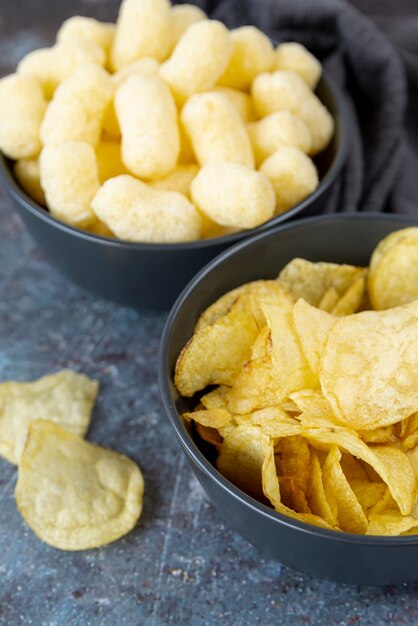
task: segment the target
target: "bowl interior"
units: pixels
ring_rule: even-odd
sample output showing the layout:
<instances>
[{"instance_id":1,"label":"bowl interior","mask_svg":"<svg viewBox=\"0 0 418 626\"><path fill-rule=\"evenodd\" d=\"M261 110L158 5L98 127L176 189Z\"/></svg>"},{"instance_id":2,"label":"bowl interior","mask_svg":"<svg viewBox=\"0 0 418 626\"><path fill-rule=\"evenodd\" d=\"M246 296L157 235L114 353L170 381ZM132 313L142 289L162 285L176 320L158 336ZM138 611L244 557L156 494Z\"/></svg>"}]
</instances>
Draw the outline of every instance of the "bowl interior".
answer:
<instances>
[{"instance_id":1,"label":"bowl interior","mask_svg":"<svg viewBox=\"0 0 418 626\"><path fill-rule=\"evenodd\" d=\"M377 214L347 215L325 216L306 219L282 226L234 246L206 266L185 289L176 302L168 318L161 345L160 360L160 387L167 414L186 453L206 473L230 490L230 484L211 466L213 456L191 427L183 422L181 414L194 408L197 399L180 397L173 383L175 363L182 348L193 333L194 326L201 312L224 293L246 282L258 279L275 278L286 263L295 257L302 257L312 261L324 261L367 266L373 250L380 240L393 231L413 225L418 225L418 219ZM234 494L241 493L243 501L257 507L265 514L267 508L253 500L235 488ZM382 539L373 537L353 536L359 541L373 541ZM305 523L286 520L291 524L301 527L307 527ZM314 527L309 527L313 533L330 533ZM411 538L385 538L385 541L403 541ZM283 521L283 517L271 510L271 516ZM340 537L341 533L331 533Z\"/></svg>"}]
</instances>

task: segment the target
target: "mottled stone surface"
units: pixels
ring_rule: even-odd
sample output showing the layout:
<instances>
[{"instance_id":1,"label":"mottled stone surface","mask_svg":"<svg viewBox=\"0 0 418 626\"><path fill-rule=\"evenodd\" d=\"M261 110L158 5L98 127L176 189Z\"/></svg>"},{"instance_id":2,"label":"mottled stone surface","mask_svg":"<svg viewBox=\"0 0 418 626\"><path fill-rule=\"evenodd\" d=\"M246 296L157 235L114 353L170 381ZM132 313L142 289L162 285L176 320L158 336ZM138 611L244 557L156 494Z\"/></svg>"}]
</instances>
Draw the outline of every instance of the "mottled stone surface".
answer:
<instances>
[{"instance_id":1,"label":"mottled stone surface","mask_svg":"<svg viewBox=\"0 0 418 626\"><path fill-rule=\"evenodd\" d=\"M145 510L137 528L125 538L105 548L81 553L62 553L41 543L23 523L14 503L15 468L0 459L0 626L164 626L170 624L186 626L245 626L249 624L376 626L387 624L418 625L418 584L383 588L356 588L313 580L263 558L258 551L224 525L214 508L207 503L171 433L159 398L156 369L159 339L164 323L164 315L148 316L95 299L66 281L44 261L42 252L31 242L5 193L0 190L0 379L31 379L63 367L73 367L101 380L101 390L88 438L129 455L142 466L146 482ZM21 56L31 48L50 43L54 32L63 19L76 11L112 20L116 14L115 1L0 0L0 73L9 72Z\"/></svg>"}]
</instances>

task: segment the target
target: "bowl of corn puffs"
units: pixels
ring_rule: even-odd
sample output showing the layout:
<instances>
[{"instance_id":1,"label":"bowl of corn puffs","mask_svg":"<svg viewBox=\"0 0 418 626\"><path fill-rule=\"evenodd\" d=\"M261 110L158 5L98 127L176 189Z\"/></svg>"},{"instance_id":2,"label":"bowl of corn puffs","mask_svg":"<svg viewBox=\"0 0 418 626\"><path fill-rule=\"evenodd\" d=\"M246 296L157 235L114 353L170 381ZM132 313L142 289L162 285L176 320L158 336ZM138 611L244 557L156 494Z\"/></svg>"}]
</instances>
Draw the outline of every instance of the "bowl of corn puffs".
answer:
<instances>
[{"instance_id":1,"label":"bowl of corn puffs","mask_svg":"<svg viewBox=\"0 0 418 626\"><path fill-rule=\"evenodd\" d=\"M163 309L170 306L183 286L203 265L234 242L296 216L319 212L344 163L348 152L348 117L344 99L337 85L322 70L320 62L303 46L295 42L273 43L262 31L250 25L231 30L193 5L173 6L166 0L122 0L116 24L100 22L90 17L74 16L62 24L52 47L33 51L20 60L15 73L0 79L0 175L29 231L52 264L84 288L100 296L141 309Z\"/></svg>"}]
</instances>

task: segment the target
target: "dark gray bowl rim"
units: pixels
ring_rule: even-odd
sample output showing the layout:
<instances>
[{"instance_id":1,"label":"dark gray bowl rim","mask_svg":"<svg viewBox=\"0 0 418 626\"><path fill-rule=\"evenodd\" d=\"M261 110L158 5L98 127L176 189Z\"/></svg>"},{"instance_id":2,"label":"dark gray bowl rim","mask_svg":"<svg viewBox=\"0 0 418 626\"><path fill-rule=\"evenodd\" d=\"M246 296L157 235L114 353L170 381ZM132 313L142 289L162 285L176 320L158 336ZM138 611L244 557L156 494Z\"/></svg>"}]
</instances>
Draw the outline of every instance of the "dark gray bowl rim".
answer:
<instances>
[{"instance_id":1,"label":"dark gray bowl rim","mask_svg":"<svg viewBox=\"0 0 418 626\"><path fill-rule=\"evenodd\" d=\"M350 141L350 120L347 103L340 87L324 70L322 76L336 101L337 114L341 121L341 139L337 149L337 153L330 167L320 182L316 190L300 203L284 213L271 219L255 228L246 230L242 230L232 234L208 239L181 243L146 243L134 242L93 234L73 226L68 225L52 216L45 208L31 199L20 187L14 178L8 165L9 160L1 152L0 167L0 178L9 190L13 198L17 202L36 217L56 228L71 235L93 242L100 242L112 247L133 249L140 251L169 251L199 249L223 244L227 245L259 233L264 232L281 223L290 220L304 210L329 188L342 168L347 158Z\"/></svg>"},{"instance_id":2,"label":"dark gray bowl rim","mask_svg":"<svg viewBox=\"0 0 418 626\"><path fill-rule=\"evenodd\" d=\"M233 498L249 508L270 519L275 523L296 529L306 534L326 538L332 541L341 541L353 544L384 546L391 548L418 544L418 535L400 536L394 537L370 535L360 535L339 531L329 530L296 520L279 513L249 496L224 477L206 458L187 432L173 402L170 389L171 373L168 369L167 356L172 333L172 328L178 313L198 283L230 257L259 241L291 229L297 229L306 224L333 221L344 221L391 220L395 224L399 223L417 225L418 218L393 214L365 212L360 214L342 214L324 215L296 220L290 223L280 225L275 228L248 238L223 252L210 261L189 283L180 294L173 306L166 321L161 340L158 366L159 386L164 408L184 452L200 469L208 477Z\"/></svg>"}]
</instances>

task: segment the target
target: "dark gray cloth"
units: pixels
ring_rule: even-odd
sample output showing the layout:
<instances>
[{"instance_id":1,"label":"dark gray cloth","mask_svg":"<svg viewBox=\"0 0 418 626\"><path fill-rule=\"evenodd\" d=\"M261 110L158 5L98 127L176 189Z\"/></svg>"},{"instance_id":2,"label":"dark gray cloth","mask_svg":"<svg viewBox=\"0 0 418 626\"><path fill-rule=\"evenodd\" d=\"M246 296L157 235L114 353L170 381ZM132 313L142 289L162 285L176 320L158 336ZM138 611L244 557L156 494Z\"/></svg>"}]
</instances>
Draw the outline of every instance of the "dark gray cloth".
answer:
<instances>
[{"instance_id":1,"label":"dark gray cloth","mask_svg":"<svg viewBox=\"0 0 418 626\"><path fill-rule=\"evenodd\" d=\"M351 119L351 147L346 167L325 208L326 212L389 211L418 215L418 204L413 201L418 192L418 126L417 122L418 50L418 20L410 22L404 18L398 21L391 19L382 24L402 52L403 64L394 46L376 25L344 0L201 0L196 2L213 17L221 20L231 27L254 23L274 39L298 41L306 46L323 61L325 67L343 89L348 100ZM405 134L404 119L407 102L407 87L404 62L410 73L412 99L409 108L415 107L415 119L413 112L407 117L409 125Z\"/></svg>"}]
</instances>

